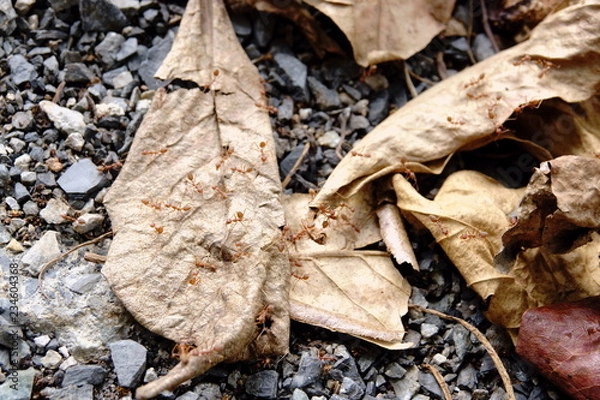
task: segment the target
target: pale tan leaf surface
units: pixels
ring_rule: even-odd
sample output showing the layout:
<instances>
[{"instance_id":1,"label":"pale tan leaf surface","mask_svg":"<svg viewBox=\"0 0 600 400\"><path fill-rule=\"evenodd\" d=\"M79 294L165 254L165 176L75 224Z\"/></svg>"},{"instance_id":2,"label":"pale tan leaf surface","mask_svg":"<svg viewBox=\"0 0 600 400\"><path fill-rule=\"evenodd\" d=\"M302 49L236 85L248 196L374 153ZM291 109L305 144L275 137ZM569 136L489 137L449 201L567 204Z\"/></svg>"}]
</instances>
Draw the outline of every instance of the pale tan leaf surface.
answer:
<instances>
[{"instance_id":1,"label":"pale tan leaf surface","mask_svg":"<svg viewBox=\"0 0 600 400\"><path fill-rule=\"evenodd\" d=\"M103 270L114 291L138 321L152 331L177 342L197 346L180 348L180 364L167 375L139 389L136 398L150 398L165 390L171 389L220 362L249 358L271 353L283 354L287 351L289 336L289 262L286 253L277 247L281 237L279 229L285 222L280 198L281 190L268 113L260 105L264 103L259 75L239 45L221 1L191 0L163 76L190 80L207 86L203 88L178 89L171 93L159 91L134 140L125 166L106 197L106 203L116 234ZM198 57L184 45L190 40L205 53Z\"/></svg>"},{"instance_id":2,"label":"pale tan leaf surface","mask_svg":"<svg viewBox=\"0 0 600 400\"><path fill-rule=\"evenodd\" d=\"M421 196L403 176L398 174L393 177L393 182L398 198L398 206L408 219L426 227L459 270L469 286L485 299L493 295L500 285L513 285L514 278L495 269L494 257L502 248L501 237L510 224L509 214L516 207L522 196L524 189L509 189L490 178L478 172L465 170L451 174L444 183L433 201L428 200Z\"/></svg>"},{"instance_id":3,"label":"pale tan leaf surface","mask_svg":"<svg viewBox=\"0 0 600 400\"><path fill-rule=\"evenodd\" d=\"M418 263L412 247L412 244L408 237L400 211L396 206L390 203L386 203L377 208L377 213L383 240L387 247L394 257L398 264L407 263L411 264L415 270L419 269Z\"/></svg>"},{"instance_id":4,"label":"pale tan leaf surface","mask_svg":"<svg viewBox=\"0 0 600 400\"><path fill-rule=\"evenodd\" d=\"M388 61L408 58L424 48L431 40L436 35L444 29L446 22L450 19L455 1L435 0L405 1L401 0L382 1L358 0L302 0L306 3L314 7L333 20L344 33L352 45L356 62L360 65L367 66Z\"/></svg>"},{"instance_id":5,"label":"pale tan leaf surface","mask_svg":"<svg viewBox=\"0 0 600 400\"><path fill-rule=\"evenodd\" d=\"M587 129L585 124L575 123L577 114L572 108L566 119L556 118L557 111L566 112L569 107L566 103L584 102L595 94L600 82L600 42L597 38L597 28L600 15L600 5L596 3L571 6L550 16L533 31L529 40L502 52L447 79L418 96L372 130L354 149L360 156L347 155L336 168L312 204L326 204L352 195L366 183L383 176L409 169L415 172L440 173L448 157L460 150L474 149L501 138L514 138L536 150L536 156L543 160L562 154L589 154L599 143L597 129ZM503 125L512 113L526 107L542 112L545 100L539 109L535 109L540 100L559 97L564 102L550 102L550 108L544 112L555 126L548 137L543 131L519 130L515 132L504 132ZM590 120L589 114L583 119Z\"/></svg>"},{"instance_id":6,"label":"pale tan leaf surface","mask_svg":"<svg viewBox=\"0 0 600 400\"><path fill-rule=\"evenodd\" d=\"M333 210L323 210L314 220L308 221L301 218L307 214L310 196L298 194L285 198L286 217L289 229L286 242L289 246L292 272L290 298L290 311L292 319L333 330L350 334L390 349L410 348L411 343L401 343L405 332L400 318L407 312L410 287L391 262L389 253L380 251L354 250L361 245L380 240L380 236L371 231L371 226L376 226L376 214L363 214L369 207L361 206L357 195L351 202ZM307 229L307 234L297 235Z\"/></svg>"}]
</instances>

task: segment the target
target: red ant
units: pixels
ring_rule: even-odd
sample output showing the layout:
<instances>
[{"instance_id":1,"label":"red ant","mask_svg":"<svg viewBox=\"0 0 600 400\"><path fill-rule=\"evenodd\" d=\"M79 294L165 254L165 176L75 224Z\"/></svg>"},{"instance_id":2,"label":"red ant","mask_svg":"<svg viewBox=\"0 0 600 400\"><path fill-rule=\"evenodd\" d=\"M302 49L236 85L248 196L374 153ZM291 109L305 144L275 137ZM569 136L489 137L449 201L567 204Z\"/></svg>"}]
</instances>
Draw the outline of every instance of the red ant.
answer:
<instances>
[{"instance_id":1,"label":"red ant","mask_svg":"<svg viewBox=\"0 0 600 400\"><path fill-rule=\"evenodd\" d=\"M513 112L516 114L520 114L521 113L526 109L539 108L544 100L533 100L528 102L521 104L515 108Z\"/></svg>"},{"instance_id":2,"label":"red ant","mask_svg":"<svg viewBox=\"0 0 600 400\"><path fill-rule=\"evenodd\" d=\"M277 115L278 113L278 109L272 106L267 105L256 102L257 103L254 103L256 107L266 110L270 115Z\"/></svg>"},{"instance_id":3,"label":"red ant","mask_svg":"<svg viewBox=\"0 0 600 400\"><path fill-rule=\"evenodd\" d=\"M208 270L212 272L216 272L217 268L214 265L200 261L196 259L195 260L194 262L195 266Z\"/></svg>"},{"instance_id":4,"label":"red ant","mask_svg":"<svg viewBox=\"0 0 600 400\"><path fill-rule=\"evenodd\" d=\"M235 217L231 219L227 219L226 221L226 225L228 225L232 223L240 222L240 223L244 221L244 213L240 211L238 211L235 213Z\"/></svg>"},{"instance_id":5,"label":"red ant","mask_svg":"<svg viewBox=\"0 0 600 400\"><path fill-rule=\"evenodd\" d=\"M446 236L448 236L449 232L449 230L443 225L438 216L434 215L429 215L429 219L433 222L435 223L442 233L443 234Z\"/></svg>"},{"instance_id":6,"label":"red ant","mask_svg":"<svg viewBox=\"0 0 600 400\"><path fill-rule=\"evenodd\" d=\"M141 155L160 155L165 153L169 150L165 148L162 148L158 150L146 150L142 151Z\"/></svg>"},{"instance_id":7,"label":"red ant","mask_svg":"<svg viewBox=\"0 0 600 400\"><path fill-rule=\"evenodd\" d=\"M165 207L178 211L187 211L191 210L191 208L190 206L186 206L180 207L176 205L169 203L164 204Z\"/></svg>"},{"instance_id":8,"label":"red ant","mask_svg":"<svg viewBox=\"0 0 600 400\"><path fill-rule=\"evenodd\" d=\"M123 165L121 161L117 161L117 162L107 165L104 165L97 167L97 170L101 172L106 172L112 170L116 170L120 169Z\"/></svg>"},{"instance_id":9,"label":"red ant","mask_svg":"<svg viewBox=\"0 0 600 400\"><path fill-rule=\"evenodd\" d=\"M212 73L212 78L210 82L211 83L206 84L201 86L202 91L206 93L206 92L210 91L211 88L213 83L215 82L220 73L221 72L217 69L214 69Z\"/></svg>"},{"instance_id":10,"label":"red ant","mask_svg":"<svg viewBox=\"0 0 600 400\"><path fill-rule=\"evenodd\" d=\"M447 121L454 126L465 125L465 121L464 121L461 119L455 119L450 116L447 116Z\"/></svg>"},{"instance_id":11,"label":"red ant","mask_svg":"<svg viewBox=\"0 0 600 400\"><path fill-rule=\"evenodd\" d=\"M371 156L372 155L362 153L355 151L350 151L350 154L353 156L366 158L370 158Z\"/></svg>"},{"instance_id":12,"label":"red ant","mask_svg":"<svg viewBox=\"0 0 600 400\"><path fill-rule=\"evenodd\" d=\"M254 170L253 169L252 167L248 167L244 169L236 167L232 167L230 168L232 172L236 172L246 175L244 174L250 173Z\"/></svg>"},{"instance_id":13,"label":"red ant","mask_svg":"<svg viewBox=\"0 0 600 400\"><path fill-rule=\"evenodd\" d=\"M154 228L155 232L158 234L162 234L164 232L164 228L163 226L159 226L154 223L152 223L151 222L150 227Z\"/></svg>"},{"instance_id":14,"label":"red ant","mask_svg":"<svg viewBox=\"0 0 600 400\"><path fill-rule=\"evenodd\" d=\"M487 232L483 231L477 231L477 233L476 233L473 231L469 231L462 233L460 236L461 239L465 240L474 238L478 237L481 238L485 238L490 235Z\"/></svg>"},{"instance_id":15,"label":"red ant","mask_svg":"<svg viewBox=\"0 0 600 400\"><path fill-rule=\"evenodd\" d=\"M216 185L210 187L213 190L223 198L221 199L227 199L228 197L228 196L225 190Z\"/></svg>"},{"instance_id":16,"label":"red ant","mask_svg":"<svg viewBox=\"0 0 600 400\"><path fill-rule=\"evenodd\" d=\"M485 73L481 73L479 76L479 77L473 79L469 82L464 85L464 87L465 89L481 84L483 80L485 77Z\"/></svg>"},{"instance_id":17,"label":"red ant","mask_svg":"<svg viewBox=\"0 0 600 400\"><path fill-rule=\"evenodd\" d=\"M226 145L222 147L221 154L221 158L217 164L215 166L217 171L218 170L219 170L221 166L225 163L234 152L234 150L227 145Z\"/></svg>"},{"instance_id":18,"label":"red ant","mask_svg":"<svg viewBox=\"0 0 600 400\"><path fill-rule=\"evenodd\" d=\"M194 177L192 173L188 173L187 176L187 183L191 185L197 193L202 194L203 194L203 189L201 185L195 182L194 181Z\"/></svg>"},{"instance_id":19,"label":"red ant","mask_svg":"<svg viewBox=\"0 0 600 400\"><path fill-rule=\"evenodd\" d=\"M292 276L297 279L306 281L307 280L309 279L309 275L299 275L295 273L291 273L291 277Z\"/></svg>"},{"instance_id":20,"label":"red ant","mask_svg":"<svg viewBox=\"0 0 600 400\"><path fill-rule=\"evenodd\" d=\"M143 199L141 200L142 204L143 204L156 210L161 210L162 208L162 204L160 203L154 203L147 199Z\"/></svg>"},{"instance_id":21,"label":"red ant","mask_svg":"<svg viewBox=\"0 0 600 400\"><path fill-rule=\"evenodd\" d=\"M259 144L260 156L261 162L264 163L267 161L267 157L265 153L266 143L267 142L261 141Z\"/></svg>"}]
</instances>

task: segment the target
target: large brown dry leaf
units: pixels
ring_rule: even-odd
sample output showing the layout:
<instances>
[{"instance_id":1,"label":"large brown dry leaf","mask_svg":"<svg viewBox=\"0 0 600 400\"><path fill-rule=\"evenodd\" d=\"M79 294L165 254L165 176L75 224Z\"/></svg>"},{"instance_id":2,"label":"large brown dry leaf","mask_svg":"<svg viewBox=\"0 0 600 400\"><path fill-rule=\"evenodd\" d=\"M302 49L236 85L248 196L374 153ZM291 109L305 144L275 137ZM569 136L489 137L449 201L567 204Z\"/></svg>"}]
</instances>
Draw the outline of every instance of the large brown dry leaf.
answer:
<instances>
[{"instance_id":1,"label":"large brown dry leaf","mask_svg":"<svg viewBox=\"0 0 600 400\"><path fill-rule=\"evenodd\" d=\"M444 29L447 22L450 18L455 2L446 0L424 0L416 1L394 0L390 1L352 0L302 0L306 3L316 8L333 20L344 33L352 45L356 62L360 65L367 66L388 61L408 58L424 48L430 42L432 38Z\"/></svg>"},{"instance_id":2,"label":"large brown dry leaf","mask_svg":"<svg viewBox=\"0 0 600 400\"><path fill-rule=\"evenodd\" d=\"M289 328L288 304L289 282L289 262L286 254L277 248L284 219L280 198L280 185L268 114L263 107L262 88L259 76L239 45L221 1L194 0L189 2L174 47L160 73L164 77L195 81L202 88L178 89L171 93L158 92L137 134L123 170L105 198L116 235L103 271L116 293L136 319L153 332L183 344L179 349L180 363L164 377L137 390L137 398L153 397L203 372L216 363L287 351Z\"/></svg>"},{"instance_id":3,"label":"large brown dry leaf","mask_svg":"<svg viewBox=\"0 0 600 400\"><path fill-rule=\"evenodd\" d=\"M527 311L523 316L516 349L518 353L538 368L542 374L555 383L574 399L579 400L600 400L600 297L593 297L573 303L556 304Z\"/></svg>"},{"instance_id":4,"label":"large brown dry leaf","mask_svg":"<svg viewBox=\"0 0 600 400\"><path fill-rule=\"evenodd\" d=\"M589 126L595 106L578 104L571 109L566 103L584 102L597 92L600 82L600 42L597 38L600 4L592 3L571 6L549 17L532 32L530 40L502 52L443 81L411 101L371 131L335 169L315 199L312 205L325 204L350 196L360 190L365 183L396 172L406 172L408 168L414 172L438 173L442 170L448 157L460 150L473 149L502 138L513 138L524 144L542 161L563 154L588 154L592 151L600 151L600 137L597 125ZM551 109L536 120L549 119L555 126L548 134L540 124L535 125L536 130L522 129L515 132L504 132L503 125L510 115L527 107L542 113L545 100L539 110L534 109L541 100L559 97L564 101L558 105L550 102Z\"/></svg>"},{"instance_id":5,"label":"large brown dry leaf","mask_svg":"<svg viewBox=\"0 0 600 400\"><path fill-rule=\"evenodd\" d=\"M293 319L332 330L350 334L390 349L400 349L410 347L412 343L401 343L405 332L400 318L407 312L410 287L393 265L389 253L380 251L355 250L380 240L375 214L369 212L368 199L355 197L352 202L333 210L323 210L312 220L301 220L308 210L309 195L297 194L288 198L285 203L287 226L289 230L286 234L291 262L292 278L290 297L290 314Z\"/></svg>"}]
</instances>

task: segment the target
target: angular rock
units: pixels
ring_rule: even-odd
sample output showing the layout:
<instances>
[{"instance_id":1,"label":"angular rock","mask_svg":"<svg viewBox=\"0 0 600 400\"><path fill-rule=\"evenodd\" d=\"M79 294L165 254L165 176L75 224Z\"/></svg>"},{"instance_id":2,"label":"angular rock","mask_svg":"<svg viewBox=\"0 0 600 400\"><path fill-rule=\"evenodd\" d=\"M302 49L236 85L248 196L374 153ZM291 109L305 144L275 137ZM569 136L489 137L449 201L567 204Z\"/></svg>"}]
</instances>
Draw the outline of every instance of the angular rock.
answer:
<instances>
[{"instance_id":1,"label":"angular rock","mask_svg":"<svg viewBox=\"0 0 600 400\"><path fill-rule=\"evenodd\" d=\"M138 46L138 42L137 38L129 38L122 43L118 51L115 56L115 61L120 62L124 60L137 53Z\"/></svg>"},{"instance_id":2,"label":"angular rock","mask_svg":"<svg viewBox=\"0 0 600 400\"><path fill-rule=\"evenodd\" d=\"M32 126L33 122L33 116L31 111L21 111L14 114L11 119L11 124L17 129L23 131L28 130Z\"/></svg>"},{"instance_id":3,"label":"angular rock","mask_svg":"<svg viewBox=\"0 0 600 400\"><path fill-rule=\"evenodd\" d=\"M419 380L419 369L415 366L411 366L413 367L408 368L406 375L402 379L398 380L394 379L390 379L390 382L393 388L397 400L411 400L415 394L419 391L420 387Z\"/></svg>"},{"instance_id":4,"label":"angular rock","mask_svg":"<svg viewBox=\"0 0 600 400\"><path fill-rule=\"evenodd\" d=\"M78 0L49 0L50 5L52 9L56 12L59 12L65 10L74 6L78 4Z\"/></svg>"},{"instance_id":5,"label":"angular rock","mask_svg":"<svg viewBox=\"0 0 600 400\"><path fill-rule=\"evenodd\" d=\"M99 365L75 365L70 367L65 371L65 375L62 382L61 387L66 387L72 385L88 384L93 385L97 385L103 382L107 375L107 371Z\"/></svg>"},{"instance_id":6,"label":"angular rock","mask_svg":"<svg viewBox=\"0 0 600 400\"><path fill-rule=\"evenodd\" d=\"M84 116L80 113L58 105L52 102L43 99L40 103L41 109L46 113L48 117L54 124L57 129L67 134L76 132L83 133L86 125L84 120Z\"/></svg>"},{"instance_id":7,"label":"angular rock","mask_svg":"<svg viewBox=\"0 0 600 400\"><path fill-rule=\"evenodd\" d=\"M28 62L26 58L23 55L17 54L9 58L8 63L10 70L12 80L16 85L20 85L26 82L30 82L37 78L38 75L35 66ZM8 0L0 0L1 3ZM10 1L7 2L10 4Z\"/></svg>"},{"instance_id":8,"label":"angular rock","mask_svg":"<svg viewBox=\"0 0 600 400\"><path fill-rule=\"evenodd\" d=\"M389 105L389 93L386 89L377 93L370 101L369 106L368 118L372 125L374 126L378 124L387 117L388 113Z\"/></svg>"},{"instance_id":9,"label":"angular rock","mask_svg":"<svg viewBox=\"0 0 600 400\"><path fill-rule=\"evenodd\" d=\"M162 63L172 46L174 37L173 33L170 30L169 33L158 43L148 50L138 70L139 76L150 89L157 89L162 85L162 81L154 78L154 75Z\"/></svg>"},{"instance_id":10,"label":"angular rock","mask_svg":"<svg viewBox=\"0 0 600 400\"><path fill-rule=\"evenodd\" d=\"M337 91L330 89L322 83L317 79L313 77L308 77L307 79L311 92L315 98L316 103L318 104L319 108L323 110L327 110L341 107L341 103L339 95Z\"/></svg>"},{"instance_id":11,"label":"angular rock","mask_svg":"<svg viewBox=\"0 0 600 400\"><path fill-rule=\"evenodd\" d=\"M21 15L26 15L36 2L36 0L17 0L14 5L15 10Z\"/></svg>"},{"instance_id":12,"label":"angular rock","mask_svg":"<svg viewBox=\"0 0 600 400\"><path fill-rule=\"evenodd\" d=\"M91 194L102 188L106 183L104 176L90 159L81 159L66 170L56 183L68 194L79 196L86 196Z\"/></svg>"},{"instance_id":13,"label":"angular rock","mask_svg":"<svg viewBox=\"0 0 600 400\"><path fill-rule=\"evenodd\" d=\"M274 54L274 60L285 73L289 79L293 97L296 101L307 102L309 97L307 87L307 66L295 57L286 53L278 52Z\"/></svg>"},{"instance_id":14,"label":"angular rock","mask_svg":"<svg viewBox=\"0 0 600 400\"><path fill-rule=\"evenodd\" d=\"M387 376L391 378L400 379L405 375L407 371L400 365L396 362L392 362L385 368L384 373Z\"/></svg>"},{"instance_id":15,"label":"angular rock","mask_svg":"<svg viewBox=\"0 0 600 400\"><path fill-rule=\"evenodd\" d=\"M97 214L91 213L87 213L80 216L77 220L73 222L73 228L77 233L84 234L92 231L102 226L102 224L104 221L104 216Z\"/></svg>"},{"instance_id":16,"label":"angular rock","mask_svg":"<svg viewBox=\"0 0 600 400\"><path fill-rule=\"evenodd\" d=\"M39 273L43 265L49 261L61 255L61 253L58 239L60 235L58 232L52 231L47 231L27 252L22 258L23 270L33 276L37 276Z\"/></svg>"},{"instance_id":17,"label":"angular rock","mask_svg":"<svg viewBox=\"0 0 600 400\"><path fill-rule=\"evenodd\" d=\"M52 350L48 350L45 356L41 358L41 363L45 368L52 369L57 369L63 360L61 355L56 351Z\"/></svg>"},{"instance_id":18,"label":"angular rock","mask_svg":"<svg viewBox=\"0 0 600 400\"><path fill-rule=\"evenodd\" d=\"M292 377L292 381L289 388L302 388L310 385L317 381L321 374L322 366L317 354L316 349L312 349L309 351L302 352L297 373Z\"/></svg>"},{"instance_id":19,"label":"angular rock","mask_svg":"<svg viewBox=\"0 0 600 400\"><path fill-rule=\"evenodd\" d=\"M5 400L28 400L31 398L33 386L33 382L37 371L31 366L28 370L19 370L11 371L7 375L6 380L0 387L0 399Z\"/></svg>"},{"instance_id":20,"label":"angular rock","mask_svg":"<svg viewBox=\"0 0 600 400\"><path fill-rule=\"evenodd\" d=\"M70 63L65 65L65 82L73 84L86 84L90 82L95 76L93 72L83 63Z\"/></svg>"},{"instance_id":21,"label":"angular rock","mask_svg":"<svg viewBox=\"0 0 600 400\"><path fill-rule=\"evenodd\" d=\"M348 377L344 377L341 384L340 390L340 394L347 396L351 400L358 400L362 398L365 392L365 387L356 382Z\"/></svg>"},{"instance_id":22,"label":"angular rock","mask_svg":"<svg viewBox=\"0 0 600 400\"><path fill-rule=\"evenodd\" d=\"M69 289L78 294L82 294L91 290L96 284L102 280L102 275L98 273L94 273L90 274L87 274L80 276L75 277L65 283Z\"/></svg>"},{"instance_id":23,"label":"angular rock","mask_svg":"<svg viewBox=\"0 0 600 400\"><path fill-rule=\"evenodd\" d=\"M79 0L79 9L82 20L82 27L84 31L98 31L102 32L109 31L120 31L129 23L127 18L120 9L107 0Z\"/></svg>"},{"instance_id":24,"label":"angular rock","mask_svg":"<svg viewBox=\"0 0 600 400\"><path fill-rule=\"evenodd\" d=\"M55 225L67 223L68 221L61 215L67 215L70 208L68 204L64 202L54 198L53 198L48 201L45 208L40 211L40 217L45 220L49 224L55 224Z\"/></svg>"},{"instance_id":25,"label":"angular rock","mask_svg":"<svg viewBox=\"0 0 600 400\"><path fill-rule=\"evenodd\" d=\"M146 361L147 351L145 347L138 343L132 340L121 340L110 344L111 355L120 386L131 388L136 386L139 382L142 376L146 366Z\"/></svg>"},{"instance_id":26,"label":"angular rock","mask_svg":"<svg viewBox=\"0 0 600 400\"><path fill-rule=\"evenodd\" d=\"M271 370L264 370L249 376L247 379L245 386L246 393L255 396L269 399L273 399L277 398L278 380L278 375L277 371Z\"/></svg>"},{"instance_id":27,"label":"angular rock","mask_svg":"<svg viewBox=\"0 0 600 400\"><path fill-rule=\"evenodd\" d=\"M9 36L17 27L16 21L17 15L14 9L10 0L0 0L0 34Z\"/></svg>"},{"instance_id":28,"label":"angular rock","mask_svg":"<svg viewBox=\"0 0 600 400\"><path fill-rule=\"evenodd\" d=\"M115 63L117 54L120 49L122 45L126 40L124 36L115 32L108 32L105 37L94 49L95 54L99 57L102 62L107 68L111 68ZM136 51L137 49L137 43L136 45Z\"/></svg>"}]
</instances>

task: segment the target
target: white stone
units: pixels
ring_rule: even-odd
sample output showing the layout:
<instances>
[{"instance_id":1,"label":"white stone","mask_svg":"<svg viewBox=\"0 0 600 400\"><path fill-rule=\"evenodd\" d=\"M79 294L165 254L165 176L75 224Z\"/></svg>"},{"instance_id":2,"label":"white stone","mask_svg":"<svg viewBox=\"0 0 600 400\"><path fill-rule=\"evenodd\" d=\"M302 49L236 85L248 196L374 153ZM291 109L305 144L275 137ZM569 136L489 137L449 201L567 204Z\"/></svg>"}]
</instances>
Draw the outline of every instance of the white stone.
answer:
<instances>
[{"instance_id":1,"label":"white stone","mask_svg":"<svg viewBox=\"0 0 600 400\"><path fill-rule=\"evenodd\" d=\"M72 132L74 133L70 133L65 142L65 145L70 148L77 151L80 152L85 144L85 140L83 137L82 133L78 132Z\"/></svg>"},{"instance_id":2,"label":"white stone","mask_svg":"<svg viewBox=\"0 0 600 400\"><path fill-rule=\"evenodd\" d=\"M63 371L65 371L70 367L74 365L77 365L78 363L74 357L73 356L69 356L65 361L60 364L59 369Z\"/></svg>"},{"instance_id":3,"label":"white stone","mask_svg":"<svg viewBox=\"0 0 600 400\"><path fill-rule=\"evenodd\" d=\"M335 131L331 130L326 132L317 139L317 143L322 146L332 148L336 148L336 146L340 143L341 139L340 135Z\"/></svg>"},{"instance_id":4,"label":"white stone","mask_svg":"<svg viewBox=\"0 0 600 400\"><path fill-rule=\"evenodd\" d=\"M23 154L15 159L14 164L14 166L18 168L22 171L28 171L32 160L29 154Z\"/></svg>"},{"instance_id":5,"label":"white stone","mask_svg":"<svg viewBox=\"0 0 600 400\"><path fill-rule=\"evenodd\" d=\"M47 335L42 335L35 338L34 339L34 343L39 347L45 347L51 340L51 338Z\"/></svg>"},{"instance_id":6,"label":"white stone","mask_svg":"<svg viewBox=\"0 0 600 400\"><path fill-rule=\"evenodd\" d=\"M58 239L60 235L57 231L47 231L27 252L22 258L22 262L24 266L23 270L34 276L38 275L43 265L49 261L61 255Z\"/></svg>"},{"instance_id":7,"label":"white stone","mask_svg":"<svg viewBox=\"0 0 600 400\"><path fill-rule=\"evenodd\" d=\"M49 200L45 208L40 211L40 217L45 220L49 224L53 224L57 225L69 222L60 215L67 215L70 208L69 204L54 198Z\"/></svg>"},{"instance_id":8,"label":"white stone","mask_svg":"<svg viewBox=\"0 0 600 400\"><path fill-rule=\"evenodd\" d=\"M73 229L77 232L81 234L87 233L101 226L104 220L103 215L97 214L88 213L81 216L75 221L73 223Z\"/></svg>"},{"instance_id":9,"label":"white stone","mask_svg":"<svg viewBox=\"0 0 600 400\"><path fill-rule=\"evenodd\" d=\"M427 323L423 323L422 322L420 332L421 330L421 335L425 338L429 338L438 333L439 329L436 325Z\"/></svg>"},{"instance_id":10,"label":"white stone","mask_svg":"<svg viewBox=\"0 0 600 400\"><path fill-rule=\"evenodd\" d=\"M54 124L57 129L68 134L76 132L81 133L85 132L85 123L84 116L78 112L58 105L52 102L44 100L40 102L40 107L48 116L48 117Z\"/></svg>"},{"instance_id":11,"label":"white stone","mask_svg":"<svg viewBox=\"0 0 600 400\"><path fill-rule=\"evenodd\" d=\"M125 110L124 110L118 105L114 103L100 103L95 106L95 118L101 118L108 115L114 115L121 116L125 114Z\"/></svg>"},{"instance_id":12,"label":"white stone","mask_svg":"<svg viewBox=\"0 0 600 400\"><path fill-rule=\"evenodd\" d=\"M56 369L61 365L62 359L61 355L57 352L53 350L48 350L45 356L41 358L41 364L45 367L49 369Z\"/></svg>"}]
</instances>

